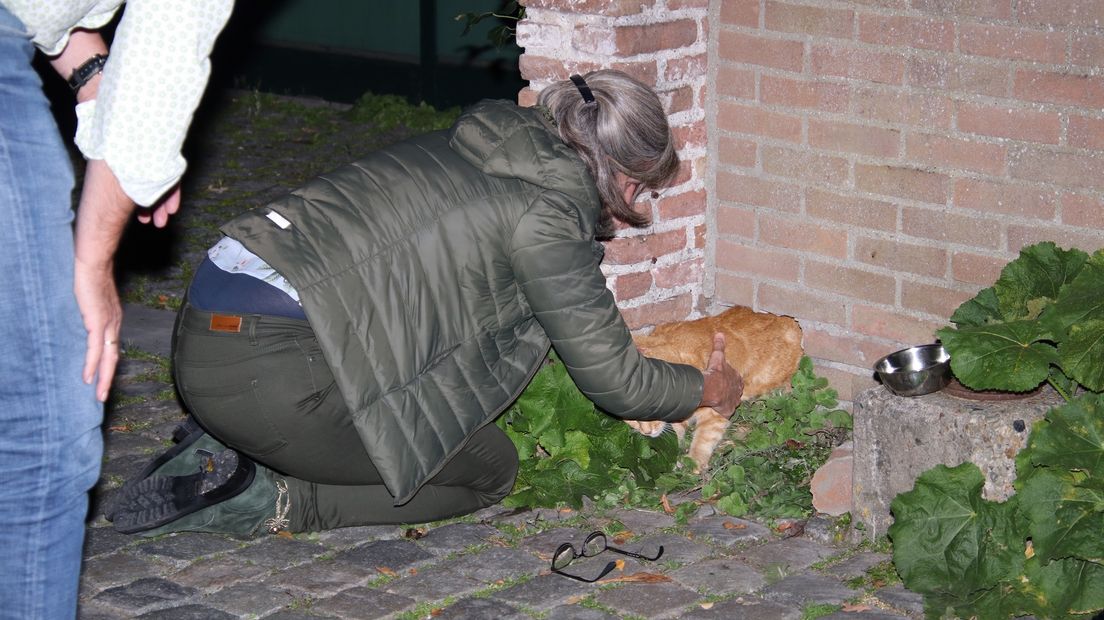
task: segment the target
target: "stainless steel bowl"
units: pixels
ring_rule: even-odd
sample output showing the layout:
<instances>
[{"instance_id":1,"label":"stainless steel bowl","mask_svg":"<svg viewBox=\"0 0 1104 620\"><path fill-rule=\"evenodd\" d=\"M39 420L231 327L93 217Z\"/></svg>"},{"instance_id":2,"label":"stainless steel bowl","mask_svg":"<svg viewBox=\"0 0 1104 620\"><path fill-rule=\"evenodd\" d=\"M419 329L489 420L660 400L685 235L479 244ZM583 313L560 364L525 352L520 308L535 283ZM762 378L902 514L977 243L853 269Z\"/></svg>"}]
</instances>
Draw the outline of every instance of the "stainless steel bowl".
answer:
<instances>
[{"instance_id":1,"label":"stainless steel bowl","mask_svg":"<svg viewBox=\"0 0 1104 620\"><path fill-rule=\"evenodd\" d=\"M949 356L941 344L930 344L907 348L890 354L882 358L875 364L874 368L881 382L892 392L900 396L916 396L936 392L946 386L951 378Z\"/></svg>"}]
</instances>

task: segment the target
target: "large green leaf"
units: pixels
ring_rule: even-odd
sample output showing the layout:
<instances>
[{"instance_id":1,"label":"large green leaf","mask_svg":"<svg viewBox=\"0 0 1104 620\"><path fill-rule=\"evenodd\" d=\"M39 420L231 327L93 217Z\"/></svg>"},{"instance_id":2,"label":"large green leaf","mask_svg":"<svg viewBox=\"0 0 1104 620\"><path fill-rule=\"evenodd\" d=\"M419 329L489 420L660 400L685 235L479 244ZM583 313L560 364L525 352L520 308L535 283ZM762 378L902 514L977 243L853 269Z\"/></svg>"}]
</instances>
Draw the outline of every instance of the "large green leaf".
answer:
<instances>
[{"instance_id":1,"label":"large green leaf","mask_svg":"<svg viewBox=\"0 0 1104 620\"><path fill-rule=\"evenodd\" d=\"M1047 309L1042 318L1048 323L1060 343L1059 348L1060 362L1065 374L1094 391L1104 391L1104 293L1104 250L1099 250L1090 257L1075 278L1061 290L1057 303Z\"/></svg>"},{"instance_id":2,"label":"large green leaf","mask_svg":"<svg viewBox=\"0 0 1104 620\"><path fill-rule=\"evenodd\" d=\"M1045 422L1037 422L1030 435L1026 452L1032 465L1045 466L1066 470L1080 471L1097 480L1104 480L1104 394L1084 394L1067 403L1048 412Z\"/></svg>"},{"instance_id":3,"label":"large green leaf","mask_svg":"<svg viewBox=\"0 0 1104 620\"><path fill-rule=\"evenodd\" d=\"M1046 307L1058 299L1062 287L1077 276L1088 257L1086 253L1078 249L1062 250L1051 242L1043 242L1022 249L1018 257L1005 266L993 288L1000 303L1001 314L1007 320L1036 319Z\"/></svg>"},{"instance_id":4,"label":"large green leaf","mask_svg":"<svg viewBox=\"0 0 1104 620\"><path fill-rule=\"evenodd\" d=\"M922 593L940 593L967 599L977 591L990 589L1022 570L1025 545L1021 533L1024 529L1015 496L1003 503L990 502L980 497L984 478L977 466L970 462L951 468L940 465L923 473L917 480L913 490L896 496L891 506L895 521L887 533L893 542L893 560L907 588Z\"/></svg>"},{"instance_id":5,"label":"large green leaf","mask_svg":"<svg viewBox=\"0 0 1104 620\"><path fill-rule=\"evenodd\" d=\"M1069 558L1046 563L1036 557L1026 562L1022 587L1028 595L1030 607L1022 609L1021 613L1031 613L1041 618L1067 618L1073 615L1087 615L1104 609L1104 566L1095 563Z\"/></svg>"},{"instance_id":6,"label":"large green leaf","mask_svg":"<svg viewBox=\"0 0 1104 620\"><path fill-rule=\"evenodd\" d=\"M990 287L981 290L975 297L961 304L951 316L951 321L960 327L979 326L1000 322L1006 319L1000 309L999 301L994 288Z\"/></svg>"},{"instance_id":7,"label":"large green leaf","mask_svg":"<svg viewBox=\"0 0 1104 620\"><path fill-rule=\"evenodd\" d=\"M937 332L950 356L952 371L957 379L966 386L979 390L992 389L1017 392L1027 391L1035 388L1045 381L1050 371L1050 366L1058 361L1058 352L1052 345L1039 341L1043 335L1041 322L1033 320L1022 320L1004 323L959 328L943 328Z\"/></svg>"},{"instance_id":8,"label":"large green leaf","mask_svg":"<svg viewBox=\"0 0 1104 620\"><path fill-rule=\"evenodd\" d=\"M1026 482L1018 493L1021 508L1028 517L1035 555L1043 562L1059 558L1072 557L1104 564L1104 483L1077 473L1051 471L1056 468L1043 468Z\"/></svg>"}]
</instances>

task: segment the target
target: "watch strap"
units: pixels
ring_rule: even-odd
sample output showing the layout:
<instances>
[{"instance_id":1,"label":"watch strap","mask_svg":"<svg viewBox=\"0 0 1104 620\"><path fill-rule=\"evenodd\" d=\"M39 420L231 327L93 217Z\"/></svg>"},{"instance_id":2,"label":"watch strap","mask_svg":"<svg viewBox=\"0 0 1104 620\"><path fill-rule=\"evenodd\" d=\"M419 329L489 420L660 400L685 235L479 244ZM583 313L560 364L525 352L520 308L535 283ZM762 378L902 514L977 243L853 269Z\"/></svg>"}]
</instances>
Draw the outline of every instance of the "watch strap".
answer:
<instances>
[{"instance_id":1,"label":"watch strap","mask_svg":"<svg viewBox=\"0 0 1104 620\"><path fill-rule=\"evenodd\" d=\"M95 76L102 71L108 57L106 54L96 54L74 69L67 81L73 92L77 92Z\"/></svg>"}]
</instances>

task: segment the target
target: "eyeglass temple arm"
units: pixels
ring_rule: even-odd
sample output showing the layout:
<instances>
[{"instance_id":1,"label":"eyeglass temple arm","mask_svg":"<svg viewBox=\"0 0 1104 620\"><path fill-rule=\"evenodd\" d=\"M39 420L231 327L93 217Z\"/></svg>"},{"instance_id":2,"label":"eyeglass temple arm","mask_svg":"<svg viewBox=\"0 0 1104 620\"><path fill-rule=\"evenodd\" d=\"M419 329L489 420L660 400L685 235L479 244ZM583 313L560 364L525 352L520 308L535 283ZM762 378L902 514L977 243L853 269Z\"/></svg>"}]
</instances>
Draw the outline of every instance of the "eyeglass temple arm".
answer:
<instances>
[{"instance_id":1,"label":"eyeglass temple arm","mask_svg":"<svg viewBox=\"0 0 1104 620\"><path fill-rule=\"evenodd\" d=\"M617 563L614 561L610 561L599 574L599 575L591 579L586 578L576 575L571 574L552 567L551 571L557 574L577 580L582 582L591 583L598 581L615 569Z\"/></svg>"},{"instance_id":2,"label":"eyeglass temple arm","mask_svg":"<svg viewBox=\"0 0 1104 620\"><path fill-rule=\"evenodd\" d=\"M664 547L660 545L657 552L654 557L650 557L640 554L612 547L607 545L606 550L632 557L649 561L654 561L658 559L663 555Z\"/></svg>"}]
</instances>

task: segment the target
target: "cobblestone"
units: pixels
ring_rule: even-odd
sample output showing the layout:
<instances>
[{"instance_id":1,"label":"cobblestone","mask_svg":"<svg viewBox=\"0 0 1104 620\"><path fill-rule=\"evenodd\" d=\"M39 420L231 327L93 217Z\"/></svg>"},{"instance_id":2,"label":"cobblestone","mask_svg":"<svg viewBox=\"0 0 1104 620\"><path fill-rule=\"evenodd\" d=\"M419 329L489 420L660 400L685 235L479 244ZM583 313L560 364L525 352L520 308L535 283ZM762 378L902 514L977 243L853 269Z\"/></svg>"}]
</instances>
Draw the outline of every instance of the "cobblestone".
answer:
<instances>
[{"instance_id":1,"label":"cobblestone","mask_svg":"<svg viewBox=\"0 0 1104 620\"><path fill-rule=\"evenodd\" d=\"M105 421L106 454L102 477L94 492L82 575L79 617L84 620L143 617L165 619L261 618L268 620L415 618L590 620L657 618L773 620L799 619L809 604L839 605L832 618L922 618L922 599L897 585L851 588L846 585L889 556L837 541L827 519L812 519L800 537L786 538L763 523L704 512L682 526L661 510L618 509L603 511L588 505L580 510L490 508L448 523L356 527L312 534L242 539L215 534L174 534L148 540L115 533L101 515L103 502L126 479L169 444L173 427L186 417L182 406L172 395L166 364L174 313L158 306L162 296L179 299L187 272L217 236L214 227L233 216L233 210L256 206L301 183L305 177L345 162L360 133L338 114L327 132L299 142L281 133L299 131L289 118L270 119L254 130L255 114L230 106L227 120L214 120L214 135L202 136L185 189L185 205L173 224L187 231L171 243L181 246L168 253L165 231L143 230L145 241L129 240L129 246L169 257L162 265L149 265L149 254L119 261L128 302L124 327L126 350ZM648 554L663 545L662 558L652 563L611 553L576 560L571 571L592 576L613 559L626 561L598 584L578 582L550 572L550 554L564 541L578 545L595 529L607 532L610 546ZM861 600L867 610L860 614L844 611L843 604ZM236 166L220 165L233 155Z\"/></svg>"}]
</instances>

